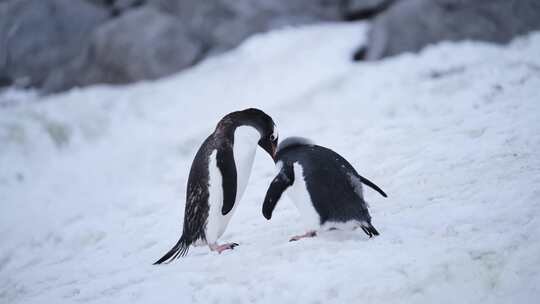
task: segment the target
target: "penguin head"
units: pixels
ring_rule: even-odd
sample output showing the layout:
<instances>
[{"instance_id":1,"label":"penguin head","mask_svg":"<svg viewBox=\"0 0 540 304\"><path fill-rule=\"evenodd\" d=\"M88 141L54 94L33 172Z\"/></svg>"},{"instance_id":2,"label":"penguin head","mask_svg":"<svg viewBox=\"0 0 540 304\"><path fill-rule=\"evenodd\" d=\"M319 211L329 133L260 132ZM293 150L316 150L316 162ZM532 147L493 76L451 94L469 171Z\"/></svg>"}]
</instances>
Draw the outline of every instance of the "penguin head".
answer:
<instances>
[{"instance_id":1,"label":"penguin head","mask_svg":"<svg viewBox=\"0 0 540 304\"><path fill-rule=\"evenodd\" d=\"M248 125L252 126L257 129L261 136L259 142L258 140L258 145L264 150L275 160L276 151L277 151L278 138L278 134L277 129L274 122L272 118L264 112L258 109L254 108L251 108L236 112L230 113L237 117L239 125Z\"/></svg>"},{"instance_id":2,"label":"penguin head","mask_svg":"<svg viewBox=\"0 0 540 304\"><path fill-rule=\"evenodd\" d=\"M278 136L277 129L273 125L272 131L262 136L258 143L258 145L262 148L271 156L274 161L276 160L276 156L278 141Z\"/></svg>"}]
</instances>

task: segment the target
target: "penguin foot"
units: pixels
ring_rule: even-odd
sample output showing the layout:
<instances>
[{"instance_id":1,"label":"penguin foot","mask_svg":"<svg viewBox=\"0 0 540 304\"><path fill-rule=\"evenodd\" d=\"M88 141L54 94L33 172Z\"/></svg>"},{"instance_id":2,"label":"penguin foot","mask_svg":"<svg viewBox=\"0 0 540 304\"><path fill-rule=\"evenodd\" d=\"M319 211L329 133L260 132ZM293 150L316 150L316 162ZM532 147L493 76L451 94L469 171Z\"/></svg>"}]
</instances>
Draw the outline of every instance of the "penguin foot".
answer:
<instances>
[{"instance_id":1,"label":"penguin foot","mask_svg":"<svg viewBox=\"0 0 540 304\"><path fill-rule=\"evenodd\" d=\"M209 246L212 251L217 251L220 255L223 251L228 250L232 250L237 246L239 246L239 244L235 243L228 243L220 245L214 244Z\"/></svg>"},{"instance_id":2,"label":"penguin foot","mask_svg":"<svg viewBox=\"0 0 540 304\"><path fill-rule=\"evenodd\" d=\"M317 235L316 231L309 231L302 235L293 236L289 241L291 242L296 241L297 241L303 238L308 238L315 237Z\"/></svg>"}]
</instances>

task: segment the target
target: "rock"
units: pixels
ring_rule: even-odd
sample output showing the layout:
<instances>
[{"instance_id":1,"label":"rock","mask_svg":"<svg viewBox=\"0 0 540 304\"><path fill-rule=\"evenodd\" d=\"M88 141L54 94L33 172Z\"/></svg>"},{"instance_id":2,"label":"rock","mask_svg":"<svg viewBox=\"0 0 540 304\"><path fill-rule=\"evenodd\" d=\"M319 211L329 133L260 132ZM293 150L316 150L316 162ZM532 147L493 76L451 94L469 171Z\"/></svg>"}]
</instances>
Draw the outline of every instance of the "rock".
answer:
<instances>
[{"instance_id":1,"label":"rock","mask_svg":"<svg viewBox=\"0 0 540 304\"><path fill-rule=\"evenodd\" d=\"M130 9L135 8L141 6L145 4L147 0L86 0L88 1L105 8L110 11L111 16L115 17Z\"/></svg>"},{"instance_id":2,"label":"rock","mask_svg":"<svg viewBox=\"0 0 540 304\"><path fill-rule=\"evenodd\" d=\"M130 10L100 27L94 34L91 40L90 45L69 67L56 73L45 85L45 90L49 92L56 92L78 86L100 83L122 84L147 79L154 79L169 75L192 65L198 61L205 54L202 44L187 31L182 23L176 18L162 13L151 7L142 7L142 8Z\"/></svg>"},{"instance_id":3,"label":"rock","mask_svg":"<svg viewBox=\"0 0 540 304\"><path fill-rule=\"evenodd\" d=\"M12 79L8 78L10 77L0 75L0 88L12 85L13 83Z\"/></svg>"},{"instance_id":4,"label":"rock","mask_svg":"<svg viewBox=\"0 0 540 304\"><path fill-rule=\"evenodd\" d=\"M94 0L98 5L122 7L121 13L115 18L98 29L92 39L89 47L65 69L55 72L45 85L45 92L56 92L79 86L100 83L120 84L147 79L153 79L172 74L192 65L208 55L222 52L235 47L250 35L283 26L341 19L339 1L323 0L209 0L202 1L182 0L145 0L142 6L133 0L102 1Z\"/></svg>"},{"instance_id":5,"label":"rock","mask_svg":"<svg viewBox=\"0 0 540 304\"><path fill-rule=\"evenodd\" d=\"M387 8L397 0L343 0L343 4L342 13L344 19L349 21L358 20L370 19L387 9Z\"/></svg>"},{"instance_id":6,"label":"rock","mask_svg":"<svg viewBox=\"0 0 540 304\"><path fill-rule=\"evenodd\" d=\"M206 56L222 52L235 47L250 35L285 26L341 20L343 0L207 0L203 1L183 0L0 0L0 78L25 86L29 85L43 88L47 92L56 92L79 86L101 83L119 84L148 79L153 79L172 74L192 65Z\"/></svg>"},{"instance_id":7,"label":"rock","mask_svg":"<svg viewBox=\"0 0 540 304\"><path fill-rule=\"evenodd\" d=\"M200 56L202 49L196 38L192 37L179 20L149 7L132 10L98 29L92 40L92 48L95 53L95 59L98 64L124 75L126 82L157 78L167 75L194 64Z\"/></svg>"},{"instance_id":8,"label":"rock","mask_svg":"<svg viewBox=\"0 0 540 304\"><path fill-rule=\"evenodd\" d=\"M444 40L456 41L466 39L488 41L499 43L506 43L516 36L540 29L540 0L477 0L473 1L463 0L408 0L398 2L376 18L371 29L365 54L365 60L375 60L405 52L416 52L428 45Z\"/></svg>"},{"instance_id":9,"label":"rock","mask_svg":"<svg viewBox=\"0 0 540 304\"><path fill-rule=\"evenodd\" d=\"M227 50L238 45L242 41L252 34L290 25L308 24L323 21L334 21L341 20L341 0L207 0L203 1L181 0L147 0L148 5L153 5L166 12L179 17L188 29L198 37L215 53Z\"/></svg>"},{"instance_id":10,"label":"rock","mask_svg":"<svg viewBox=\"0 0 540 304\"><path fill-rule=\"evenodd\" d=\"M108 15L106 11L83 0L11 0L0 3L0 74L4 78L34 86L40 86L49 75L53 71L79 54L86 44L93 30L107 19Z\"/></svg>"}]
</instances>

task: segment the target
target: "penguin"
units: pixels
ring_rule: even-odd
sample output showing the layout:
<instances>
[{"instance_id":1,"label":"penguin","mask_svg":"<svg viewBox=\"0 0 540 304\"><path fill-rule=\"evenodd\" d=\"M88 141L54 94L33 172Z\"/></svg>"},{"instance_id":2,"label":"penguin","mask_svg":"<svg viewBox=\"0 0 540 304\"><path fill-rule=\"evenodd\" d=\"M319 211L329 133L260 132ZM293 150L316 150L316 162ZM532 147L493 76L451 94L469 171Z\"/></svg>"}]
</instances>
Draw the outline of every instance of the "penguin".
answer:
<instances>
[{"instance_id":1,"label":"penguin","mask_svg":"<svg viewBox=\"0 0 540 304\"><path fill-rule=\"evenodd\" d=\"M278 141L278 135L276 127L271 117L259 109L251 108L246 110L229 113L219 121L213 133L204 141L196 154L191 167L187 183L186 200L182 235L179 240L164 256L153 264L159 264L172 261L179 257L186 255L191 245L207 245L211 251L221 252L228 249L234 249L238 243L228 243L220 245L216 242L223 234L246 188L252 167L257 146L259 146L274 159Z\"/></svg>"},{"instance_id":2,"label":"penguin","mask_svg":"<svg viewBox=\"0 0 540 304\"><path fill-rule=\"evenodd\" d=\"M295 241L308 237L315 237L318 230L355 229L359 227L370 237L380 234L372 224L367 204L364 199L362 184L369 186L386 198L387 194L372 182L358 174L351 164L341 156L332 150L315 144L308 139L299 137L289 137L279 144L274 160L279 171L268 188L264 201L262 211L265 218L270 221L274 208L285 191L295 204L309 230L304 234L291 237L290 241Z\"/></svg>"}]
</instances>

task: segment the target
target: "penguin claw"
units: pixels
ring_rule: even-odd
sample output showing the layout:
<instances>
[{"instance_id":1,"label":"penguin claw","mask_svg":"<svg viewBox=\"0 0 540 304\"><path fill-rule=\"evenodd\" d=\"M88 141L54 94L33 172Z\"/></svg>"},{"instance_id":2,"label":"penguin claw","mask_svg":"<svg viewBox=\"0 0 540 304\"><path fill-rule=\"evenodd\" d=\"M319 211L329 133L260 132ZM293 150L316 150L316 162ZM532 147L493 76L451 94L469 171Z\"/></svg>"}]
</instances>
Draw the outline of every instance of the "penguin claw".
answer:
<instances>
[{"instance_id":1,"label":"penguin claw","mask_svg":"<svg viewBox=\"0 0 540 304\"><path fill-rule=\"evenodd\" d=\"M293 242L298 241L304 237L305 236L299 235L295 236L294 236L290 238L289 242Z\"/></svg>"},{"instance_id":2,"label":"penguin claw","mask_svg":"<svg viewBox=\"0 0 540 304\"><path fill-rule=\"evenodd\" d=\"M226 243L228 244L216 245L212 246L211 249L213 251L217 251L220 255L223 251L228 250L232 250L236 247L240 245L236 243Z\"/></svg>"},{"instance_id":3,"label":"penguin claw","mask_svg":"<svg viewBox=\"0 0 540 304\"><path fill-rule=\"evenodd\" d=\"M373 235L372 234L368 229L362 226L361 228L362 228L364 232L368 235L369 238L372 238Z\"/></svg>"},{"instance_id":4,"label":"penguin claw","mask_svg":"<svg viewBox=\"0 0 540 304\"><path fill-rule=\"evenodd\" d=\"M297 241L303 238L309 238L314 237L318 234L314 231L309 231L302 235L297 235L292 237L289 241L290 242Z\"/></svg>"}]
</instances>

